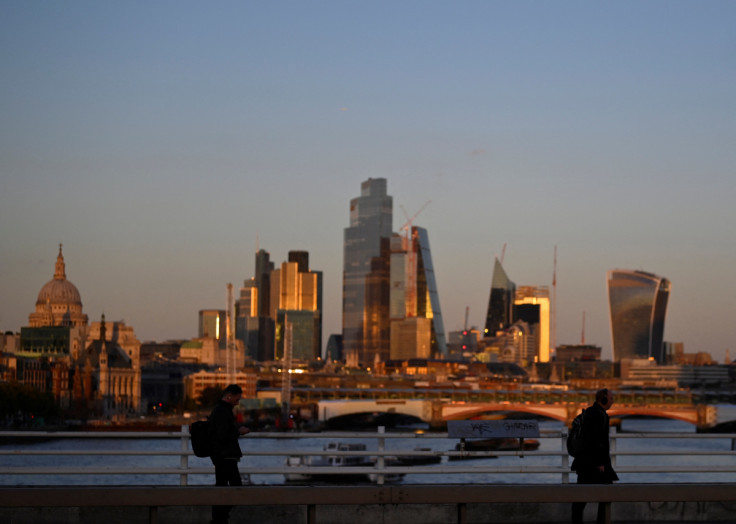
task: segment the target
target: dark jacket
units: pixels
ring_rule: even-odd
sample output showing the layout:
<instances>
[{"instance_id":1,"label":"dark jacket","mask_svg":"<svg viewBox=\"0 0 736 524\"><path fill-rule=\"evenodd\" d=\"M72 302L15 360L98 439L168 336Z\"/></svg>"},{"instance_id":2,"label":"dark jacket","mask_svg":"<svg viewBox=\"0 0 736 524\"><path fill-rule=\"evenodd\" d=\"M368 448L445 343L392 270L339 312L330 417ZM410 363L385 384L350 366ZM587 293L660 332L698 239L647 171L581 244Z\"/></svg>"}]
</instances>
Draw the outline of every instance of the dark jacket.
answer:
<instances>
[{"instance_id":1,"label":"dark jacket","mask_svg":"<svg viewBox=\"0 0 736 524\"><path fill-rule=\"evenodd\" d=\"M571 469L580 475L591 476L603 483L619 480L611 464L609 441L609 417L606 412L597 402L584 411L581 433L583 443L582 450L572 463ZM599 472L599 466L604 466L603 474Z\"/></svg>"},{"instance_id":2,"label":"dark jacket","mask_svg":"<svg viewBox=\"0 0 736 524\"><path fill-rule=\"evenodd\" d=\"M234 459L238 459L243 456L238 442L239 430L233 412L233 406L221 399L212 411L209 417L212 447L211 456L212 460L227 458Z\"/></svg>"}]
</instances>

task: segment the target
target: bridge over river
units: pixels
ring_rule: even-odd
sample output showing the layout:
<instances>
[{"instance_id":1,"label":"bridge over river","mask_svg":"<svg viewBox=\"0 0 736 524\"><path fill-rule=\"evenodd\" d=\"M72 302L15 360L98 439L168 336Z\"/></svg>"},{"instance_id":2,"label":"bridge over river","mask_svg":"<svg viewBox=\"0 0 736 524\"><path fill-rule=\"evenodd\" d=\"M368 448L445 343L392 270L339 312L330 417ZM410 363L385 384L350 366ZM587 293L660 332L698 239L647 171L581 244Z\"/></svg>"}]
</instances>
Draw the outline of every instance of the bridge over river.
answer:
<instances>
[{"instance_id":1,"label":"bridge over river","mask_svg":"<svg viewBox=\"0 0 736 524\"><path fill-rule=\"evenodd\" d=\"M562 422L568 427L572 420L589 403L565 402L554 403L540 402L504 402L482 401L473 402L440 400L384 399L346 400L328 400L318 402L319 420L325 422L335 418L366 413L380 413L399 414L415 417L435 427L442 427L450 420L463 420L480 418L496 415L500 417L513 413L520 413L544 417ZM608 411L611 417L643 416L679 420L695 425L698 429L704 429L714 426L717 420L717 407L709 405L679 404L663 403L646 405L636 404L616 404Z\"/></svg>"}]
</instances>

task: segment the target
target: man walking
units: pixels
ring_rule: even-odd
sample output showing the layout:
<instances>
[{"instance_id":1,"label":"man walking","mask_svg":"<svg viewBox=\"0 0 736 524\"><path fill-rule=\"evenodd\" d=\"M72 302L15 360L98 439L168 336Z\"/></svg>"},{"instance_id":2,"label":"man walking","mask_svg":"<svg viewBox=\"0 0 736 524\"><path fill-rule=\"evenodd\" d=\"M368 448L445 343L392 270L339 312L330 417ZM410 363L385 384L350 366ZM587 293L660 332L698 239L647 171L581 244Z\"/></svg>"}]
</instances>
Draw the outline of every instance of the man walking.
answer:
<instances>
[{"instance_id":1,"label":"man walking","mask_svg":"<svg viewBox=\"0 0 736 524\"><path fill-rule=\"evenodd\" d=\"M224 389L222 399L216 404L209 417L211 436L211 460L215 467L216 486L240 486L242 483L237 463L242 456L238 441L239 436L249 433L248 428L237 425L232 409L238 404L242 394L242 389L237 384L231 384ZM212 524L227 524L232 506L212 506Z\"/></svg>"},{"instance_id":2,"label":"man walking","mask_svg":"<svg viewBox=\"0 0 736 524\"><path fill-rule=\"evenodd\" d=\"M613 393L607 389L602 389L596 392L595 401L590 407L584 410L581 431L582 449L571 465L571 469L577 473L577 484L610 484L619 478L612 467L609 446L609 417L606 411L612 406L614 399ZM583 512L587 502L575 502L572 506L572 524L581 524L583 520ZM606 507L604 503L598 503L597 524L603 524L606 519Z\"/></svg>"}]
</instances>

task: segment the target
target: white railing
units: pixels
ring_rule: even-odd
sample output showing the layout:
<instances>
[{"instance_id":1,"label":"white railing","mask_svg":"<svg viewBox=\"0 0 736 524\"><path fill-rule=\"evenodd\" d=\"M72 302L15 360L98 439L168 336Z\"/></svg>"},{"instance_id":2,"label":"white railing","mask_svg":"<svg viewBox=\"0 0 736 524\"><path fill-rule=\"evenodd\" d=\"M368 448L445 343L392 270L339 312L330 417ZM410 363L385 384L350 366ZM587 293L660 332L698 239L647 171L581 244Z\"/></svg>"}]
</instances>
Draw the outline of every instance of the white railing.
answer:
<instances>
[{"instance_id":1,"label":"white railing","mask_svg":"<svg viewBox=\"0 0 736 524\"><path fill-rule=\"evenodd\" d=\"M564 432L542 430L538 440L546 443L537 451L470 451L406 450L386 449L387 440L402 439L414 446L428 447L429 440L448 439L447 433L388 433L342 432L307 433L252 433L242 439L245 459L240 465L241 474L253 476L264 475L283 475L294 473L296 468L285 466L285 458L292 456L357 456L376 457L375 464L368 466L343 466L339 467L305 466L297 468L300 474L360 475L367 474L375 476L378 484L394 475L437 475L439 482L446 483L455 476L470 474L509 476L511 482L532 475L550 475L565 484L570 481L570 459L566 451ZM213 467L199 459L193 464L187 426L178 432L70 432L0 431L0 479L29 475L43 475L46 479L55 475L94 475L99 476L122 475L157 475L178 476L179 485L188 485L192 476L213 474ZM646 475L736 473L736 434L650 433L614 433L610 434L612 459L620 476L627 474ZM179 439L178 449L169 450L121 449L35 449L25 444L40 439ZM103 459L92 465L53 466L53 458L68 457L113 457L172 457L172 463L178 456L178 463L165 466L141 466L107 465ZM278 443L286 439L315 439L336 441L375 439L375 445L364 451L336 451L288 449ZM417 457L448 457L439 464L426 466L392 466L387 458L398 455ZM623 449L630 440L656 445L663 442L671 443L673 449ZM44 465L22 464L12 465L7 457L48 457ZM459 461L449 465L449 458L479 458L490 457L518 457L513 461ZM267 466L250 464L248 457L279 457L280 465ZM268 439L276 444L267 449L258 450L246 444L250 439ZM714 439L724 441L708 450L704 446ZM678 446L684 439L694 441L696 445ZM17 444L9 445L2 443L10 438Z\"/></svg>"}]
</instances>

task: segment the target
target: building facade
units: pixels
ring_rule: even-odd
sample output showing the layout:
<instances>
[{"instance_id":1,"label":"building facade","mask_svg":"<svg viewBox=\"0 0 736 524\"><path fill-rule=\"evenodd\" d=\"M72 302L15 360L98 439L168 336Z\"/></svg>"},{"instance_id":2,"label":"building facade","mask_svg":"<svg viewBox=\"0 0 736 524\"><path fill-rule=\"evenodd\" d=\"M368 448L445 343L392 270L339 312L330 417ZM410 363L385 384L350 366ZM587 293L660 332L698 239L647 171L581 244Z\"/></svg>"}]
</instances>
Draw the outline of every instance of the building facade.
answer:
<instances>
[{"instance_id":1,"label":"building facade","mask_svg":"<svg viewBox=\"0 0 736 524\"><path fill-rule=\"evenodd\" d=\"M492 279L491 288L484 332L484 337L495 337L500 332L508 328L513 322L513 307L516 290L516 285L508 277L500 261L496 258L494 264Z\"/></svg>"},{"instance_id":2,"label":"building facade","mask_svg":"<svg viewBox=\"0 0 736 524\"><path fill-rule=\"evenodd\" d=\"M549 362L550 358L550 304L549 289L545 286L519 286L516 291L514 303L514 319L526 322L530 327L535 338L533 352L523 357L523 365L529 365L533 362Z\"/></svg>"},{"instance_id":3,"label":"building facade","mask_svg":"<svg viewBox=\"0 0 736 524\"><path fill-rule=\"evenodd\" d=\"M11 378L52 394L60 407L74 410L87 415L112 417L139 412L141 400L140 343L135 336L133 328L121 322L106 323L104 314L99 322L88 325L88 316L84 314L80 292L66 277L66 266L60 244L53 279L40 288L35 309L29 316L29 326L21 328L20 341L13 356L15 376Z\"/></svg>"},{"instance_id":4,"label":"building facade","mask_svg":"<svg viewBox=\"0 0 736 524\"><path fill-rule=\"evenodd\" d=\"M350 365L372 365L376 360L387 361L390 354L390 329L389 306L390 284L390 241L392 233L393 199L387 192L387 180L382 178L365 180L361 185L361 195L350 201L350 225L344 231L343 286L343 346L346 362Z\"/></svg>"},{"instance_id":5,"label":"building facade","mask_svg":"<svg viewBox=\"0 0 736 524\"><path fill-rule=\"evenodd\" d=\"M428 235L426 229L414 225L406 235L394 234L391 240L390 285L390 320L391 324L390 359L425 358L446 357L448 353L436 281L434 273Z\"/></svg>"},{"instance_id":6,"label":"building facade","mask_svg":"<svg viewBox=\"0 0 736 524\"><path fill-rule=\"evenodd\" d=\"M256 255L256 275L240 289L240 297L236 304L236 338L244 345L246 354L249 359L261 361L283 359L285 341L292 345L292 358L311 360L321 357L322 333L322 272L309 270L309 256L307 251L290 251L287 260L276 269L270 259L270 254L260 249ZM285 322L291 326L292 340L287 340L287 330Z\"/></svg>"},{"instance_id":7,"label":"building facade","mask_svg":"<svg viewBox=\"0 0 736 524\"><path fill-rule=\"evenodd\" d=\"M615 269L608 272L607 282L613 354L614 361L619 362L623 359L646 359L651 358L658 363L665 363L663 333L668 299L672 284L666 279L644 271Z\"/></svg>"},{"instance_id":8,"label":"building facade","mask_svg":"<svg viewBox=\"0 0 736 524\"><path fill-rule=\"evenodd\" d=\"M198 329L198 338L211 338L215 339L220 347L224 349L227 344L227 314L226 310L211 309L199 310Z\"/></svg>"}]
</instances>

